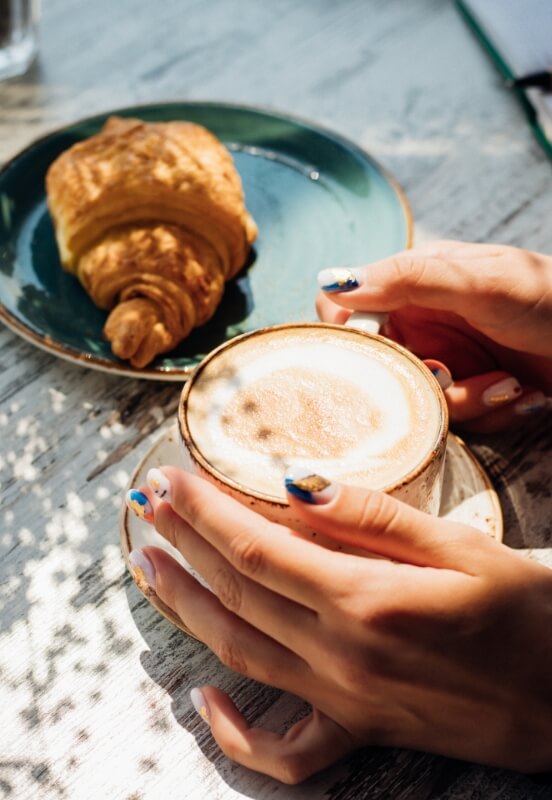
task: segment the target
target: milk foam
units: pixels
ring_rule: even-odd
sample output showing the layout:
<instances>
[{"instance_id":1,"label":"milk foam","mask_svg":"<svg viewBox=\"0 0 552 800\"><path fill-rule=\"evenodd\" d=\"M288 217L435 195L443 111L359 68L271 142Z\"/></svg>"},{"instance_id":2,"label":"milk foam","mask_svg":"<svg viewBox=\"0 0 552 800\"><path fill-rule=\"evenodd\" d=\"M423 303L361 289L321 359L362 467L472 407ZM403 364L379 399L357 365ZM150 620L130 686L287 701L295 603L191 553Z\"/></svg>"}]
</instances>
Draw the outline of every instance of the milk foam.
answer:
<instances>
[{"instance_id":1,"label":"milk foam","mask_svg":"<svg viewBox=\"0 0 552 800\"><path fill-rule=\"evenodd\" d=\"M379 488L395 483L417 466L434 446L441 426L439 402L414 363L380 343L350 331L330 331L319 328L287 329L251 337L223 351L200 370L188 397L187 416L189 430L196 445L206 459L221 473L250 489L284 499L283 476L288 469L307 469L331 479Z\"/></svg>"}]
</instances>

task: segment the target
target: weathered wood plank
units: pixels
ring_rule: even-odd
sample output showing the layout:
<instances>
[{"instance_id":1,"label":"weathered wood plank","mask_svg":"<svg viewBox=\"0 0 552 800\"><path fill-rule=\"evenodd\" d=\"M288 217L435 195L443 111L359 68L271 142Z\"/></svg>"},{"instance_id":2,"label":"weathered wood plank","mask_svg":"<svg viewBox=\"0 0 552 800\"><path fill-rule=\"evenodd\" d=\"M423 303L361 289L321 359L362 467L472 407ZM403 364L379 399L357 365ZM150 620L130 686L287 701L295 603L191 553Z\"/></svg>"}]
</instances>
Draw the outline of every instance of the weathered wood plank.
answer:
<instances>
[{"instance_id":1,"label":"weathered wood plank","mask_svg":"<svg viewBox=\"0 0 552 800\"><path fill-rule=\"evenodd\" d=\"M376 750L356 754L299 787L290 788L231 764L218 750L188 701L188 687L210 681L230 691L252 720L282 729L305 710L299 701L226 671L203 646L183 636L150 608L126 575L118 543L118 517L123 486L154 438L174 417L179 392L177 385L159 385L102 375L57 360L2 329L0 333L0 560L2 727L0 790L6 797L135 800L181 797L216 800L236 798L348 798L540 800L550 796L552 783L416 753ZM550 164L533 139L523 116L450 3L426 0L406 4L395 0L274 0L268 4L244 0L168 0L163 3L51 0L44 4L39 62L27 77L0 84L0 162L7 160L35 138L74 119L119 106L170 99L216 99L280 109L324 124L364 145L404 186L414 211L417 241L438 237L500 241L552 252ZM471 441L500 491L511 546L541 549L552 546L550 483L551 430L537 423L526 432Z\"/></svg>"}]
</instances>

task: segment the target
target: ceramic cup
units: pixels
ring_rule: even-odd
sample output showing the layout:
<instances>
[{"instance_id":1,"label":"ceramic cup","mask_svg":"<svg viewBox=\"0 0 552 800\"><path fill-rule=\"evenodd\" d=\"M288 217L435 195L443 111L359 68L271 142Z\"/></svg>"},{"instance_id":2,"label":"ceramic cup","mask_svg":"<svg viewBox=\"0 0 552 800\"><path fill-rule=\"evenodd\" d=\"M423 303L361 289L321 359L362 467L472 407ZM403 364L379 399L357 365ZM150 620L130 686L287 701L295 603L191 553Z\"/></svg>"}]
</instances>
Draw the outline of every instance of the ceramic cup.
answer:
<instances>
[{"instance_id":1,"label":"ceramic cup","mask_svg":"<svg viewBox=\"0 0 552 800\"><path fill-rule=\"evenodd\" d=\"M416 462L407 469L391 465L391 479L382 486L373 486L421 510L434 514L439 512L448 427L448 412L442 390L428 368L408 350L382 336L358 329L370 324L356 318L351 327L317 323L301 323L271 326L229 340L208 354L195 369L182 391L178 413L178 419L184 468L207 479L223 491L271 520L308 533L290 509L284 489L284 476L290 465L285 452L278 453L280 475L276 491L257 485L261 472L256 462L256 446L262 447L266 464L266 437L278 427L274 417L275 409L259 407L254 410L254 421L246 420L245 430L240 433L242 441L234 453L225 436L224 425L238 391L247 385L250 363L263 358L265 351L272 358L279 357L284 370L276 368L270 376L284 397L275 410L287 427L286 409L293 404L295 411L288 424L309 425L309 404L298 415L294 384L289 382L286 363L303 355L297 353L293 341L314 340L319 357L330 356L334 344L353 348L356 367L369 369L376 349L380 365L391 378L380 391L385 409L393 407L393 394L399 387L393 376L406 373L409 383L408 393L416 397L423 416L425 405L431 407L424 419L425 430L419 441ZM416 416L403 423L400 402L389 427L393 437L400 438L396 428L404 427L401 442L419 435L408 426L420 426ZM315 463L314 473L325 474L320 466L337 465L339 454L333 459L323 452L321 461L310 456L308 448L300 454L300 460L308 467ZM324 443L323 429L330 430L334 420L316 418L317 441ZM250 386L252 393L240 400L244 415L256 404L255 386ZM363 424L363 406L353 408L353 426ZM347 353L338 352L341 372L347 368ZM210 391L221 377L225 380L225 390ZM329 379L343 389L341 377L331 373ZM353 476L345 482L369 485L365 475L360 482ZM323 359L314 371L321 369L321 380L325 380ZM285 374L286 386L278 387L278 379ZM309 354L304 369L314 369ZM325 478L343 480L341 475L326 474ZM295 472L297 452L289 459ZM272 469L275 458L269 454ZM327 408L315 413L329 413Z\"/></svg>"}]
</instances>

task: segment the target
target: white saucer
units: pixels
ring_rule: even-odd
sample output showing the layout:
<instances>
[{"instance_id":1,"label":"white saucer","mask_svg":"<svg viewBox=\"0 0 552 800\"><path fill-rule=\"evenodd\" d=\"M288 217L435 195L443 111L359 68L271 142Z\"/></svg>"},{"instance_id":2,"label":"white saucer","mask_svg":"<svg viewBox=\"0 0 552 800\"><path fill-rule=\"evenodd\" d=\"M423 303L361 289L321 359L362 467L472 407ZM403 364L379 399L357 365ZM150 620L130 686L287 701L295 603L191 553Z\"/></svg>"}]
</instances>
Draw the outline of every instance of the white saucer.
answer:
<instances>
[{"instance_id":1,"label":"white saucer","mask_svg":"<svg viewBox=\"0 0 552 800\"><path fill-rule=\"evenodd\" d=\"M487 474L463 441L455 435L449 433L448 437L442 501L439 517L469 525L500 541L503 536L503 523L500 502ZM120 519L121 548L128 568L128 554L133 549L154 545L167 551L191 572L195 574L177 550L170 545L152 526L136 516L123 504ZM177 425L161 434L138 465L130 481L129 488L145 484L146 474L150 468L168 464L180 464L180 456ZM185 632L189 632L172 610L165 606L153 592L146 592L149 601L164 616Z\"/></svg>"}]
</instances>

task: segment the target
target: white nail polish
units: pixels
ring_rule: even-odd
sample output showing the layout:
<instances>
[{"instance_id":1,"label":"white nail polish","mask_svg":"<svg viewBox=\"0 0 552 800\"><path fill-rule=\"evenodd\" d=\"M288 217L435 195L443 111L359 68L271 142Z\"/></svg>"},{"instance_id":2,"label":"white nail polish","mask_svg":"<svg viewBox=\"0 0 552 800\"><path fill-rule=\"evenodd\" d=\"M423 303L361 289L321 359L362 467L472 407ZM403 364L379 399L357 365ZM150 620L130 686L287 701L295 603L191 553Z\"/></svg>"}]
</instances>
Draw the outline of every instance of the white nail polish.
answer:
<instances>
[{"instance_id":1,"label":"white nail polish","mask_svg":"<svg viewBox=\"0 0 552 800\"><path fill-rule=\"evenodd\" d=\"M140 589L144 592L149 588L155 590L156 584L156 574L154 566L151 561L141 549L135 549L130 552L128 560L132 571L133 578Z\"/></svg>"},{"instance_id":2,"label":"white nail polish","mask_svg":"<svg viewBox=\"0 0 552 800\"><path fill-rule=\"evenodd\" d=\"M495 407L503 405L510 402L520 395L522 391L520 384L515 378L511 377L502 380L488 387L482 394L482 400L485 405L491 407Z\"/></svg>"},{"instance_id":3,"label":"white nail polish","mask_svg":"<svg viewBox=\"0 0 552 800\"><path fill-rule=\"evenodd\" d=\"M151 468L147 474L147 484L153 491L158 498L170 503L172 502L172 495L171 484L169 480L162 471L156 468Z\"/></svg>"},{"instance_id":4,"label":"white nail polish","mask_svg":"<svg viewBox=\"0 0 552 800\"><path fill-rule=\"evenodd\" d=\"M208 704L202 691L198 688L192 688L190 692L190 697L193 707L202 719L208 724L210 724L210 712Z\"/></svg>"},{"instance_id":5,"label":"white nail polish","mask_svg":"<svg viewBox=\"0 0 552 800\"><path fill-rule=\"evenodd\" d=\"M389 320L389 315L385 312L364 312L354 311L344 325L347 327L373 334L379 334L382 330Z\"/></svg>"},{"instance_id":6,"label":"white nail polish","mask_svg":"<svg viewBox=\"0 0 552 800\"><path fill-rule=\"evenodd\" d=\"M449 388L453 385L453 380L449 373L441 368L435 368L430 370L434 376L442 389L445 390Z\"/></svg>"}]
</instances>

